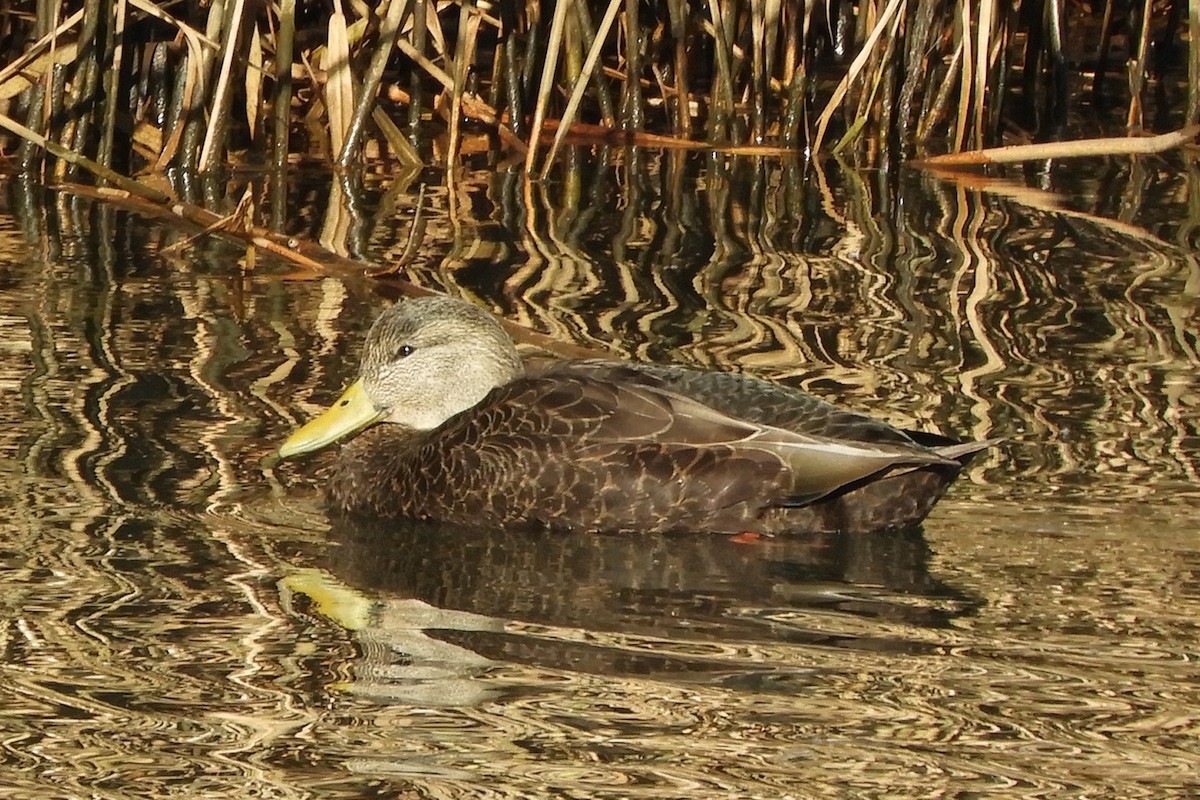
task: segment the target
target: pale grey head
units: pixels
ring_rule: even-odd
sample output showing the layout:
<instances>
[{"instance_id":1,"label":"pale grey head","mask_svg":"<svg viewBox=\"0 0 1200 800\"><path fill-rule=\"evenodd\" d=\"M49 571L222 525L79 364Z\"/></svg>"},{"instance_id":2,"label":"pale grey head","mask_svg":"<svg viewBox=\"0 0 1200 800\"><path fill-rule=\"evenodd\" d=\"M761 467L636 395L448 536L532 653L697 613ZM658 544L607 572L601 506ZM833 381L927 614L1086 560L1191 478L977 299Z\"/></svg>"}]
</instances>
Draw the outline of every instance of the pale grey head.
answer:
<instances>
[{"instance_id":1,"label":"pale grey head","mask_svg":"<svg viewBox=\"0 0 1200 800\"><path fill-rule=\"evenodd\" d=\"M493 314L468 303L448 297L425 297L401 301L380 314L368 334L359 373L364 391L375 407L386 415L382 420L426 431L438 427L449 418L479 403L491 390L520 376L524 368L513 342Z\"/></svg>"}]
</instances>

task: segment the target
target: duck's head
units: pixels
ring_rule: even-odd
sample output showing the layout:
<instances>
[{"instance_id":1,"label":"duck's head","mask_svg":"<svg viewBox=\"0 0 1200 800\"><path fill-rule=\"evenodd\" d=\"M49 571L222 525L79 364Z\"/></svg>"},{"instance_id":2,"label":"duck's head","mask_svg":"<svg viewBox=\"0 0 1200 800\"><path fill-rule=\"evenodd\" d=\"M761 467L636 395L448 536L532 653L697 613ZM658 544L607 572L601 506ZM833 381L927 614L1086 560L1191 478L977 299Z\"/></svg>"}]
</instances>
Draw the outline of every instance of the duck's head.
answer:
<instances>
[{"instance_id":1,"label":"duck's head","mask_svg":"<svg viewBox=\"0 0 1200 800\"><path fill-rule=\"evenodd\" d=\"M390 422L418 430L436 429L451 417L479 403L493 389L521 375L523 366L511 339L493 315L469 303L445 297L426 297L400 302L383 312L368 331L358 377L328 410L292 434L280 449L280 456L287 457L316 450L376 422Z\"/></svg>"}]
</instances>

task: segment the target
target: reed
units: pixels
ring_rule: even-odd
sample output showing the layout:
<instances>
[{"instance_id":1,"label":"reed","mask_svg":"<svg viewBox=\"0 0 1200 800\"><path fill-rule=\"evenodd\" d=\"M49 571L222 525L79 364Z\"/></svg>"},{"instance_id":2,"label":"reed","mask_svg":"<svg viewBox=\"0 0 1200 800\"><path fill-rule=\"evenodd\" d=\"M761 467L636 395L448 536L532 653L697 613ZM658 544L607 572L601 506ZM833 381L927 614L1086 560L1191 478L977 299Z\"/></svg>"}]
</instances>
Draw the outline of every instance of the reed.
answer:
<instances>
[{"instance_id":1,"label":"reed","mask_svg":"<svg viewBox=\"0 0 1200 800\"><path fill-rule=\"evenodd\" d=\"M147 0L34 0L11 5L0 19L0 113L21 167L63 177L89 165L128 175L176 170L208 172L232 164L281 169L303 159L321 159L345 170L374 157L417 163L432 160L429 143L445 130L450 144L438 154L454 161L465 132L493 134L495 146L519 153L531 175L549 170L565 141L594 140L702 147L837 151L860 163L889 162L975 148L1059 139L1069 116L1101 104L1121 107L1127 134L1200 122L1200 2L1068 4L1061 0L864 0L818 3L795 0L562 0L518 3L336 0L331 4L306 0L157 3Z\"/></svg>"}]
</instances>

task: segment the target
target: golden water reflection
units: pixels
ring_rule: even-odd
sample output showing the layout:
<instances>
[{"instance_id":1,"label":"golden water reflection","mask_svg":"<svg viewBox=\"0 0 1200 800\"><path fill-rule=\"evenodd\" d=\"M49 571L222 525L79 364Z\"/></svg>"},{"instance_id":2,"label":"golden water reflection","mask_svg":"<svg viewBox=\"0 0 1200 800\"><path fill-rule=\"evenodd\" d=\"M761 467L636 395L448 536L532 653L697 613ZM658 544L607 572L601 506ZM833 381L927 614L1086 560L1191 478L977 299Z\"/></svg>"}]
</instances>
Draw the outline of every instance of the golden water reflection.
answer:
<instances>
[{"instance_id":1,"label":"golden water reflection","mask_svg":"<svg viewBox=\"0 0 1200 800\"><path fill-rule=\"evenodd\" d=\"M1183 795L1196 791L1200 551L1195 544L1197 267L1187 243L1197 225L1176 199L1197 188L1188 170L1165 170L1138 184L1140 238L903 172L895 178L733 159L641 153L611 155L611 167L579 166L574 182L542 189L530 214L515 173L485 165L457 179L455 194L430 190L425 248L399 271L408 281L471 298L558 339L625 357L738 369L791 383L902 424L1009 440L956 485L921 530L889 537L829 537L744 545L702 537L554 537L413 527L380 531L326 518L320 506L320 471L328 456L279 466L269 456L289 428L338 394L381 296L370 283L303 275L261 260L247 273L240 250L212 239L171 258L159 253L180 235L95 205L10 182L0 223L0 462L4 473L0 552L0 782L5 797L511 797L844 796L851 794ZM347 224L376 263L408 234L415 194L368 182L376 216ZM320 228L319 190L306 186L295 225ZM1056 175L1076 190L1093 179Z\"/></svg>"}]
</instances>

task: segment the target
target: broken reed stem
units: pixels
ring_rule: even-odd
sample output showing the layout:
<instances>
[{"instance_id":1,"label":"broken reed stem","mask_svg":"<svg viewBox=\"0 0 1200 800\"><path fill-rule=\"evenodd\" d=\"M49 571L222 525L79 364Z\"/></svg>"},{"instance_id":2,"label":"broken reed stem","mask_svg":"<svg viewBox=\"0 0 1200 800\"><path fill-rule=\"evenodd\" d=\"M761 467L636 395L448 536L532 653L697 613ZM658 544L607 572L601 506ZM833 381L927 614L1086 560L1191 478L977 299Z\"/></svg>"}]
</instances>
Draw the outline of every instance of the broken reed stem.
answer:
<instances>
[{"instance_id":1,"label":"broken reed stem","mask_svg":"<svg viewBox=\"0 0 1200 800\"><path fill-rule=\"evenodd\" d=\"M1155 136L1141 137L1113 137L1040 144L1018 145L940 155L908 162L916 166L929 167L963 166L996 163L1014 163L1038 160L1119 155L1136 155L1160 153L1191 142L1200 134L1200 125L1191 125L1179 130Z\"/></svg>"}]
</instances>

